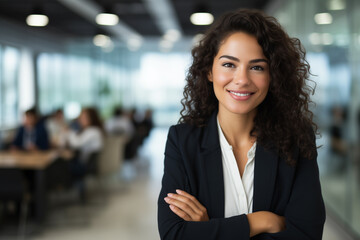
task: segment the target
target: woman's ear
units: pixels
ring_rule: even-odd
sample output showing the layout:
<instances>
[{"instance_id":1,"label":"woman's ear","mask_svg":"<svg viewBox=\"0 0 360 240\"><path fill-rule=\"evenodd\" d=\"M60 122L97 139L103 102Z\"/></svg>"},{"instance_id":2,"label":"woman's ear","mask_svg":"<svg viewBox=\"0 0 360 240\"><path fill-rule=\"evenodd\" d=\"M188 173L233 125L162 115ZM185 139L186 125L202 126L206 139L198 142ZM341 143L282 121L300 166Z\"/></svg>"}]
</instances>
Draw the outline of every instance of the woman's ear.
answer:
<instances>
[{"instance_id":1,"label":"woman's ear","mask_svg":"<svg viewBox=\"0 0 360 240\"><path fill-rule=\"evenodd\" d=\"M212 73L210 70L207 76L209 81L212 82L213 82Z\"/></svg>"}]
</instances>

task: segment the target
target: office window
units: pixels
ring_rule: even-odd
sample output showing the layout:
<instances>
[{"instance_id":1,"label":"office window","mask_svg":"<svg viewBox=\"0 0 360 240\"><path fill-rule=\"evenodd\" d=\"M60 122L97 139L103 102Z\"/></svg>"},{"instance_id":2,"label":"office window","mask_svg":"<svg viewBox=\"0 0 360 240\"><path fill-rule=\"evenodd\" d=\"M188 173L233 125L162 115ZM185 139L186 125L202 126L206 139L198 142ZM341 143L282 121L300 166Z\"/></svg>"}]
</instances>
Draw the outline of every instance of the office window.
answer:
<instances>
[{"instance_id":1,"label":"office window","mask_svg":"<svg viewBox=\"0 0 360 240\"><path fill-rule=\"evenodd\" d=\"M18 49L11 47L7 46L3 48L2 54L1 69L2 70L1 75L2 76L1 81L1 126L13 126L17 124L19 119L18 106L18 81L19 67L20 53Z\"/></svg>"}]
</instances>

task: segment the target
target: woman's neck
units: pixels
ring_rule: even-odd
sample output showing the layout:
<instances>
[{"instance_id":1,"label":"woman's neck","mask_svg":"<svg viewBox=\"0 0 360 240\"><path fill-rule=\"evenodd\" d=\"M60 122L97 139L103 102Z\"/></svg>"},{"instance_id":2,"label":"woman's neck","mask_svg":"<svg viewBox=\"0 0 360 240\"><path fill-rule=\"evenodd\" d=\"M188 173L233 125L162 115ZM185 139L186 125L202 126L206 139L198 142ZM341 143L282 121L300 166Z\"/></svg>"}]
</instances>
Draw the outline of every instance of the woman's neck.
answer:
<instances>
[{"instance_id":1,"label":"woman's neck","mask_svg":"<svg viewBox=\"0 0 360 240\"><path fill-rule=\"evenodd\" d=\"M250 142L254 142L256 139L250 135L251 131L254 126L254 118L256 114L256 111L246 114L238 114L232 113L226 110L219 108L218 117L219 122L222 130L229 144L234 147L239 147Z\"/></svg>"}]
</instances>

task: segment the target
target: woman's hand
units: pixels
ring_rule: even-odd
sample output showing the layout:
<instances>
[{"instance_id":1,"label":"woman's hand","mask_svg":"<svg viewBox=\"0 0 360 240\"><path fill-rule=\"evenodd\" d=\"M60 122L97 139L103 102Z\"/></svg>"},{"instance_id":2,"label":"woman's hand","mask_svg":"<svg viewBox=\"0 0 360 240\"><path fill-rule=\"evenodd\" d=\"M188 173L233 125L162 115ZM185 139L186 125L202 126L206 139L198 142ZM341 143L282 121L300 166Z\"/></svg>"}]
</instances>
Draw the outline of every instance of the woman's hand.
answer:
<instances>
[{"instance_id":1,"label":"woman's hand","mask_svg":"<svg viewBox=\"0 0 360 240\"><path fill-rule=\"evenodd\" d=\"M250 237L254 236L261 233L276 233L285 230L286 226L285 225L285 218L283 217L268 211L259 211L253 213L247 214L248 222L249 220L250 230Z\"/></svg>"},{"instance_id":2,"label":"woman's hand","mask_svg":"<svg viewBox=\"0 0 360 240\"><path fill-rule=\"evenodd\" d=\"M184 191L180 190L176 190L177 194L173 193L169 193L167 197L166 196L164 200L168 203L171 210L178 216L186 221L208 221L209 219L206 208L193 196Z\"/></svg>"}]
</instances>

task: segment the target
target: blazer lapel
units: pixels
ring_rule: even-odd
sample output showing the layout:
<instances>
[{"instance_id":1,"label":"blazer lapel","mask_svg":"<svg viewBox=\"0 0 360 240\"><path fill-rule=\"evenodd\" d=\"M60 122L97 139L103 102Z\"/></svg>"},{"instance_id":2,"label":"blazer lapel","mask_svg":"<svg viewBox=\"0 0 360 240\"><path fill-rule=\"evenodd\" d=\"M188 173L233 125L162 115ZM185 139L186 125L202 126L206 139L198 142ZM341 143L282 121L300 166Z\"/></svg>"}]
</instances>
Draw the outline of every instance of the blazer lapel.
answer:
<instances>
[{"instance_id":1,"label":"blazer lapel","mask_svg":"<svg viewBox=\"0 0 360 240\"><path fill-rule=\"evenodd\" d=\"M266 149L262 146L259 143L256 148L255 160L254 179L253 207L253 211L265 210L269 210L275 185L276 175L277 173L278 157L277 153Z\"/></svg>"},{"instance_id":2,"label":"blazer lapel","mask_svg":"<svg viewBox=\"0 0 360 240\"><path fill-rule=\"evenodd\" d=\"M201 160L202 168L204 169L206 181L208 189L207 193L210 195L208 197L209 201L208 211L212 218L220 218L224 217L224 188L223 173L222 158L218 132L217 125L217 111L215 111L209 120L208 124L204 128L204 133L201 145Z\"/></svg>"}]
</instances>

